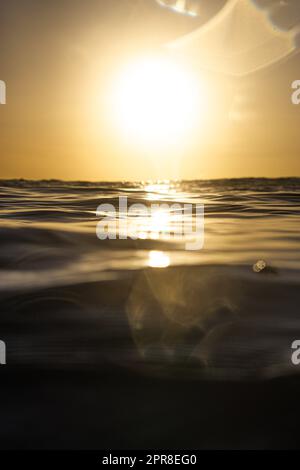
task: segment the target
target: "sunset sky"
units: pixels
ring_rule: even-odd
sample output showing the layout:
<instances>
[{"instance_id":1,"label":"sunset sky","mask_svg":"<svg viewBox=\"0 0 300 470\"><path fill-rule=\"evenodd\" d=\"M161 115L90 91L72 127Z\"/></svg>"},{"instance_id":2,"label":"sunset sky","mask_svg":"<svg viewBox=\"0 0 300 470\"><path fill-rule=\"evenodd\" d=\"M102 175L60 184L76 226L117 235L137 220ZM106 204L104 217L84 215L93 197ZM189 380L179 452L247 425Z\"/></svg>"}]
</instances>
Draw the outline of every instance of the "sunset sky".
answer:
<instances>
[{"instance_id":1,"label":"sunset sky","mask_svg":"<svg viewBox=\"0 0 300 470\"><path fill-rule=\"evenodd\" d=\"M199 19L185 17L161 8L152 0L11 0L0 4L0 79L5 81L7 86L7 104L0 107L1 178L58 178L72 180L127 180L181 178L185 179L254 176L300 176L300 108L291 104L291 83L300 77L300 58L296 56L269 70L240 79L202 70L201 62L179 61L168 68L165 82L162 74L162 86L168 88L170 108L175 103L185 120L184 134L180 134L176 115L160 110L157 115L156 126L151 121L143 140L135 137L131 127L144 122L126 122L126 117L139 112L141 95L151 89L150 77L142 76L143 88L137 90L137 98L128 102L134 81L140 74L134 75L136 65L146 59L160 65L164 59L159 48L167 42L177 38L199 26ZM122 124L114 111L114 100L123 88L123 94L116 106L125 106ZM173 67L178 68L181 81L169 85Z\"/></svg>"}]
</instances>

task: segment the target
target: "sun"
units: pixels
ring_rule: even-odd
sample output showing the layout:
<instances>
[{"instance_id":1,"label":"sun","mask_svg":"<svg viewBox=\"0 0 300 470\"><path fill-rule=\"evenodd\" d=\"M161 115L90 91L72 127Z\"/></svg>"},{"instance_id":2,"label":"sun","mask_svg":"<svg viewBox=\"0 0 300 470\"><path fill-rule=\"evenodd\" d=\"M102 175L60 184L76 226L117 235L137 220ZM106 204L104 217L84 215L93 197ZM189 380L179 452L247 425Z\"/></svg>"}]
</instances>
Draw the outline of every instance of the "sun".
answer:
<instances>
[{"instance_id":1,"label":"sun","mask_svg":"<svg viewBox=\"0 0 300 470\"><path fill-rule=\"evenodd\" d=\"M205 116L205 94L199 82L188 68L165 57L147 57L129 64L121 69L112 87L112 103L111 110L113 119L120 132L131 142L151 148L163 148L176 145L186 139L199 122L200 115Z\"/></svg>"}]
</instances>

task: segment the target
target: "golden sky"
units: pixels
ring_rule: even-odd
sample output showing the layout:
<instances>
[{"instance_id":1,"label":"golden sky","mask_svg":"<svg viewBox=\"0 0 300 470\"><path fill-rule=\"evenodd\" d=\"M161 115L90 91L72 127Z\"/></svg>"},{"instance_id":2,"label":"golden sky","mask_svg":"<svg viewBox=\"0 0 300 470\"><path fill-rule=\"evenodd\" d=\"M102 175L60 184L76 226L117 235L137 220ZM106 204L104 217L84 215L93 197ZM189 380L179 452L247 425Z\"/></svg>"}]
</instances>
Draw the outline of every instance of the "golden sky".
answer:
<instances>
[{"instance_id":1,"label":"golden sky","mask_svg":"<svg viewBox=\"0 0 300 470\"><path fill-rule=\"evenodd\" d=\"M205 72L198 63L182 59L174 65L184 72L179 82L170 82L170 69L162 78L162 89L168 90L168 101L162 102L156 116L151 101L151 93L163 101L165 94L160 97L157 88L151 91L151 69L147 75L135 75L134 67L148 58L156 64L162 63L160 46L197 28L200 20L182 16L161 8L149 0L13 0L1 3L0 26L0 79L5 81L7 86L7 104L0 107L1 178L58 178L72 180L127 180L179 178L191 179L254 176L300 176L300 108L291 104L291 83L300 78L299 55L271 69L242 78L229 77L217 72ZM113 101L123 89L120 101L125 115L121 123L114 110ZM144 93L154 115L138 118ZM164 109L167 103L170 109L176 108L184 122L184 132L181 136L176 114ZM141 77L142 88L134 84L137 77ZM197 96L193 102L193 89ZM147 125L145 136L143 127Z\"/></svg>"}]
</instances>

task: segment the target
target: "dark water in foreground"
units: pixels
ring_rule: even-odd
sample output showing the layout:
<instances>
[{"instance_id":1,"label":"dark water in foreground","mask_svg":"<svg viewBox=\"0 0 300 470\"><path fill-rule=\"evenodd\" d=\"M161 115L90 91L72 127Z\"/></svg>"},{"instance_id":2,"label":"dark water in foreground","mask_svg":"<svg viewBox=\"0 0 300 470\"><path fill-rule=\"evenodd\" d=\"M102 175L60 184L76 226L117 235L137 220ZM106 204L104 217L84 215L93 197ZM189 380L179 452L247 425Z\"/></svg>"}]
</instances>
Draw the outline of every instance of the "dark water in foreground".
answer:
<instances>
[{"instance_id":1,"label":"dark water in foreground","mask_svg":"<svg viewBox=\"0 0 300 470\"><path fill-rule=\"evenodd\" d=\"M291 363L291 343L300 337L300 179L243 179L168 183L87 183L51 181L0 181L0 296L1 300L0 337L7 343L7 365L45 366L57 369L118 366L122 369L151 377L263 378L298 373L299 368ZM185 240L169 239L161 233L159 237L152 234L163 230L172 214L164 214L163 218L148 221L148 232L137 240L100 240L96 238L97 207L104 202L118 206L118 196L128 196L128 204L175 203L205 204L205 247L198 251L185 251ZM257 260L264 260L266 267L259 273L252 269Z\"/></svg>"}]
</instances>

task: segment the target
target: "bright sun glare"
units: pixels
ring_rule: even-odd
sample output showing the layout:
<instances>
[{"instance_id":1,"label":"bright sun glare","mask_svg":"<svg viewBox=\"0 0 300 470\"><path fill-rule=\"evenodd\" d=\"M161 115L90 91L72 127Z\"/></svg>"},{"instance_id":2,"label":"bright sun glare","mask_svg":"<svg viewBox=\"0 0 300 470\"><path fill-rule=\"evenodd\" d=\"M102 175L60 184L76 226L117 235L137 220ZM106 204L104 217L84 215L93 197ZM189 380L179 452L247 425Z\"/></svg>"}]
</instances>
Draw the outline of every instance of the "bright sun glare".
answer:
<instances>
[{"instance_id":1,"label":"bright sun glare","mask_svg":"<svg viewBox=\"0 0 300 470\"><path fill-rule=\"evenodd\" d=\"M199 120L199 110L201 110L200 116L204 117L205 108L204 103L204 91L192 73L184 66L163 57L148 57L130 64L122 70L113 87L113 101L112 106L113 118L119 129L130 142L153 148L163 148L183 142Z\"/></svg>"}]
</instances>

